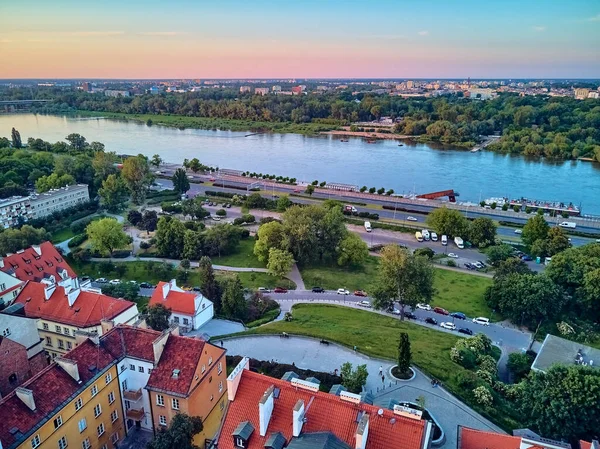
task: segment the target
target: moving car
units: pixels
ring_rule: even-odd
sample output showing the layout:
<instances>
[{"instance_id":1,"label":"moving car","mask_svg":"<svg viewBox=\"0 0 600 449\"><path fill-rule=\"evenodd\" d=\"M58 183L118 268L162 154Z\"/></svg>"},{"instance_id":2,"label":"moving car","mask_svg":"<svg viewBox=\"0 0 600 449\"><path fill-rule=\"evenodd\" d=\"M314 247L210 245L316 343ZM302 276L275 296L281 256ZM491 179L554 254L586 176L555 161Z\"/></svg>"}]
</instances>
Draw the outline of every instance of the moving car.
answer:
<instances>
[{"instance_id":1,"label":"moving car","mask_svg":"<svg viewBox=\"0 0 600 449\"><path fill-rule=\"evenodd\" d=\"M367 297L368 296L366 292L361 290L358 290L354 291L354 296L365 297Z\"/></svg>"},{"instance_id":2,"label":"moving car","mask_svg":"<svg viewBox=\"0 0 600 449\"><path fill-rule=\"evenodd\" d=\"M312 287L312 292L315 293L323 293L326 291L321 287Z\"/></svg>"},{"instance_id":3,"label":"moving car","mask_svg":"<svg viewBox=\"0 0 600 449\"><path fill-rule=\"evenodd\" d=\"M426 323L434 325L437 325L438 323L436 319L431 317L427 317L425 320Z\"/></svg>"},{"instance_id":4,"label":"moving car","mask_svg":"<svg viewBox=\"0 0 600 449\"><path fill-rule=\"evenodd\" d=\"M143 282L139 284L140 289L141 288L144 288L149 289L154 288L154 285L151 284L147 282Z\"/></svg>"},{"instance_id":5,"label":"moving car","mask_svg":"<svg viewBox=\"0 0 600 449\"><path fill-rule=\"evenodd\" d=\"M408 216L407 219L409 221L418 221L418 219L412 216Z\"/></svg>"},{"instance_id":6,"label":"moving car","mask_svg":"<svg viewBox=\"0 0 600 449\"><path fill-rule=\"evenodd\" d=\"M109 281L105 278L99 278L95 280L96 283L101 284L107 283Z\"/></svg>"},{"instance_id":7,"label":"moving car","mask_svg":"<svg viewBox=\"0 0 600 449\"><path fill-rule=\"evenodd\" d=\"M275 293L287 293L288 291L288 290L282 287L277 287L272 291Z\"/></svg>"},{"instance_id":8,"label":"moving car","mask_svg":"<svg viewBox=\"0 0 600 449\"><path fill-rule=\"evenodd\" d=\"M527 255L523 255L522 257L521 255L521 260L524 261L531 261L534 259L531 256Z\"/></svg>"},{"instance_id":9,"label":"moving car","mask_svg":"<svg viewBox=\"0 0 600 449\"><path fill-rule=\"evenodd\" d=\"M416 306L417 309L425 310L427 311L431 311L432 309L430 305L428 304L418 303Z\"/></svg>"},{"instance_id":10,"label":"moving car","mask_svg":"<svg viewBox=\"0 0 600 449\"><path fill-rule=\"evenodd\" d=\"M445 329L452 330L456 330L456 325L450 322L444 322L440 324L440 328L441 327Z\"/></svg>"},{"instance_id":11,"label":"moving car","mask_svg":"<svg viewBox=\"0 0 600 449\"><path fill-rule=\"evenodd\" d=\"M212 220L216 221L220 221L222 219L218 216L214 215L215 216L211 216Z\"/></svg>"},{"instance_id":12,"label":"moving car","mask_svg":"<svg viewBox=\"0 0 600 449\"><path fill-rule=\"evenodd\" d=\"M121 283L120 279L113 279L109 281L109 284L113 285L117 285Z\"/></svg>"},{"instance_id":13,"label":"moving car","mask_svg":"<svg viewBox=\"0 0 600 449\"><path fill-rule=\"evenodd\" d=\"M347 289L341 288L340 287L337 291L337 294L340 295L340 294L343 295L349 295L350 293Z\"/></svg>"},{"instance_id":14,"label":"moving car","mask_svg":"<svg viewBox=\"0 0 600 449\"><path fill-rule=\"evenodd\" d=\"M448 257L453 258L459 258L459 256L457 254L453 253L448 253Z\"/></svg>"},{"instance_id":15,"label":"moving car","mask_svg":"<svg viewBox=\"0 0 600 449\"><path fill-rule=\"evenodd\" d=\"M517 229L513 232L516 234L520 234L518 235L522 234L522 229Z\"/></svg>"},{"instance_id":16,"label":"moving car","mask_svg":"<svg viewBox=\"0 0 600 449\"><path fill-rule=\"evenodd\" d=\"M444 315L449 315L449 312L443 308L441 307L435 307L433 310L433 312Z\"/></svg>"},{"instance_id":17,"label":"moving car","mask_svg":"<svg viewBox=\"0 0 600 449\"><path fill-rule=\"evenodd\" d=\"M259 287L258 290L258 292L263 293L269 293L272 291L268 288L263 287Z\"/></svg>"},{"instance_id":18,"label":"moving car","mask_svg":"<svg viewBox=\"0 0 600 449\"><path fill-rule=\"evenodd\" d=\"M408 311L404 313L404 315L406 318L416 320L417 318L417 316L413 313Z\"/></svg>"},{"instance_id":19,"label":"moving car","mask_svg":"<svg viewBox=\"0 0 600 449\"><path fill-rule=\"evenodd\" d=\"M487 266L483 261L479 260L477 262L483 267L481 268L486 268Z\"/></svg>"},{"instance_id":20,"label":"moving car","mask_svg":"<svg viewBox=\"0 0 600 449\"><path fill-rule=\"evenodd\" d=\"M368 301L365 300L358 302L357 305L363 307L369 308L371 307L371 303Z\"/></svg>"},{"instance_id":21,"label":"moving car","mask_svg":"<svg viewBox=\"0 0 600 449\"><path fill-rule=\"evenodd\" d=\"M472 320L472 322L478 324L482 325L487 326L490 324L489 318L481 317L477 317Z\"/></svg>"},{"instance_id":22,"label":"moving car","mask_svg":"<svg viewBox=\"0 0 600 449\"><path fill-rule=\"evenodd\" d=\"M449 316L455 317L453 318L464 320L466 319L466 315L464 313L460 312L454 312L449 314L451 315Z\"/></svg>"},{"instance_id":23,"label":"moving car","mask_svg":"<svg viewBox=\"0 0 600 449\"><path fill-rule=\"evenodd\" d=\"M365 221L364 223L364 227L366 231L366 232L370 232L372 231L372 227L370 222L369 221Z\"/></svg>"},{"instance_id":24,"label":"moving car","mask_svg":"<svg viewBox=\"0 0 600 449\"><path fill-rule=\"evenodd\" d=\"M473 335L473 331L471 329L462 327L458 329L458 332L461 333L468 335Z\"/></svg>"}]
</instances>

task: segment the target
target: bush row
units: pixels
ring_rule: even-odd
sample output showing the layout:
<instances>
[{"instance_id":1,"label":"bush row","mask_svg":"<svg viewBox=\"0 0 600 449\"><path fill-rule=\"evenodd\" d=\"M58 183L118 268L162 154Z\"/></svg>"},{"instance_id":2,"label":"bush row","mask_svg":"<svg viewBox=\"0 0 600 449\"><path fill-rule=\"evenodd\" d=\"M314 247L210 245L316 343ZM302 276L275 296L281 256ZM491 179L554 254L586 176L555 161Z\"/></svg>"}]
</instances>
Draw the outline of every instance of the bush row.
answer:
<instances>
[{"instance_id":1,"label":"bush row","mask_svg":"<svg viewBox=\"0 0 600 449\"><path fill-rule=\"evenodd\" d=\"M343 214L347 216L356 216L362 218L367 218L373 220L379 220L379 214L375 213L363 212L352 212L344 210Z\"/></svg>"},{"instance_id":2,"label":"bush row","mask_svg":"<svg viewBox=\"0 0 600 449\"><path fill-rule=\"evenodd\" d=\"M208 190L204 193L208 196L213 196L225 198L233 198L233 197L235 194L227 192L210 191Z\"/></svg>"},{"instance_id":3,"label":"bush row","mask_svg":"<svg viewBox=\"0 0 600 449\"><path fill-rule=\"evenodd\" d=\"M83 232L85 233L78 234L73 237L68 243L68 248L73 248L78 246L82 244L88 238L87 233Z\"/></svg>"}]
</instances>

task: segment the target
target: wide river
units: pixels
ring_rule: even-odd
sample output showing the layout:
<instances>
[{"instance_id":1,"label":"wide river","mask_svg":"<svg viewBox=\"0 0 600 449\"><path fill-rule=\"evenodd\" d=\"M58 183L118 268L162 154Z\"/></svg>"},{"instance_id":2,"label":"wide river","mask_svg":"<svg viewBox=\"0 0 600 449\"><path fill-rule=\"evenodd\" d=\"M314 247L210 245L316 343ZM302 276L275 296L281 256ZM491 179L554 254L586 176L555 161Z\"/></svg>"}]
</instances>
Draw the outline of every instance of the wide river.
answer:
<instances>
[{"instance_id":1,"label":"wide river","mask_svg":"<svg viewBox=\"0 0 600 449\"><path fill-rule=\"evenodd\" d=\"M0 115L0 136L10 137L12 126L19 130L24 143L31 136L53 142L64 139L69 133L78 133L86 137L88 142L99 141L105 144L107 150L123 154L161 155L164 161L178 163L195 157L207 165L287 176L307 181L314 180L391 188L397 193L423 193L453 188L460 193L460 201L478 201L485 198L505 196L569 202L580 205L584 214L600 215L600 165L587 162L572 162L552 163L486 152L472 153L466 150L449 148L435 149L428 145L406 143L400 147L396 141L382 141L368 145L362 138L355 138L343 143L331 136L311 137L294 134L265 134L243 137L249 133L190 129L182 130L130 122L101 119L80 119L68 117L27 114Z\"/></svg>"}]
</instances>

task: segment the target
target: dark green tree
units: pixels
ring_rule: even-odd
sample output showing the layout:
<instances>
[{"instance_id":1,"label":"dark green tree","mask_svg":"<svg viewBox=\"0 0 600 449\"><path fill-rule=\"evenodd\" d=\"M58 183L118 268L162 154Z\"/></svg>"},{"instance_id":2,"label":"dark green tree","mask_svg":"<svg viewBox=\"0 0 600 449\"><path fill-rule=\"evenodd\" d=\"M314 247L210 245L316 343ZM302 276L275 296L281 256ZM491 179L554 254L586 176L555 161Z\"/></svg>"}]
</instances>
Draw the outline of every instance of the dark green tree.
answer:
<instances>
[{"instance_id":1,"label":"dark green tree","mask_svg":"<svg viewBox=\"0 0 600 449\"><path fill-rule=\"evenodd\" d=\"M536 215L528 220L523 229L521 238L523 242L527 247L531 248L534 243L538 240L546 241L547 236L550 228L543 216Z\"/></svg>"},{"instance_id":2,"label":"dark green tree","mask_svg":"<svg viewBox=\"0 0 600 449\"><path fill-rule=\"evenodd\" d=\"M314 185L311 184L307 186L305 190L305 193L309 194L311 197L315 190L315 189Z\"/></svg>"},{"instance_id":3,"label":"dark green tree","mask_svg":"<svg viewBox=\"0 0 600 449\"><path fill-rule=\"evenodd\" d=\"M128 212L127 217L128 222L132 224L134 226L136 226L141 222L142 218L142 214L138 211L134 209L133 209Z\"/></svg>"},{"instance_id":4,"label":"dark green tree","mask_svg":"<svg viewBox=\"0 0 600 449\"><path fill-rule=\"evenodd\" d=\"M403 374L408 374L410 369L411 357L411 348L409 336L406 332L400 332L400 339L398 349L398 371Z\"/></svg>"},{"instance_id":5,"label":"dark green tree","mask_svg":"<svg viewBox=\"0 0 600 449\"><path fill-rule=\"evenodd\" d=\"M170 217L161 217L158 221L156 235L155 234L157 251L161 256L178 259L181 255L183 250L185 229L183 223Z\"/></svg>"},{"instance_id":6,"label":"dark green tree","mask_svg":"<svg viewBox=\"0 0 600 449\"><path fill-rule=\"evenodd\" d=\"M358 394L362 392L362 389L366 382L368 375L367 366L363 364L364 365L358 365L354 371L351 362L346 362L341 366L340 375L342 378L342 385L347 388L350 392Z\"/></svg>"},{"instance_id":7,"label":"dark green tree","mask_svg":"<svg viewBox=\"0 0 600 449\"><path fill-rule=\"evenodd\" d=\"M238 275L237 274L227 277L223 282L223 292L221 298L221 312L224 316L243 320L246 318L247 308L247 304L244 295L244 290Z\"/></svg>"},{"instance_id":8,"label":"dark green tree","mask_svg":"<svg viewBox=\"0 0 600 449\"><path fill-rule=\"evenodd\" d=\"M18 149L22 148L22 143L20 134L18 130L17 130L13 127L11 132L12 144L13 148Z\"/></svg>"},{"instance_id":9,"label":"dark green tree","mask_svg":"<svg viewBox=\"0 0 600 449\"><path fill-rule=\"evenodd\" d=\"M484 217L480 217L471 222L469 226L468 237L470 242L474 245L483 248L494 244L496 235L496 225L492 219Z\"/></svg>"},{"instance_id":10,"label":"dark green tree","mask_svg":"<svg viewBox=\"0 0 600 449\"><path fill-rule=\"evenodd\" d=\"M190 183L185 170L182 168L178 168L174 173L172 177L173 187L176 192L180 194L183 194L190 190Z\"/></svg>"},{"instance_id":11,"label":"dark green tree","mask_svg":"<svg viewBox=\"0 0 600 449\"><path fill-rule=\"evenodd\" d=\"M210 257L204 256L199 261L199 269L200 278L202 279L201 292L204 296L213 302L216 313L221 313L221 302L222 290L220 285L216 280Z\"/></svg>"},{"instance_id":12,"label":"dark green tree","mask_svg":"<svg viewBox=\"0 0 600 449\"><path fill-rule=\"evenodd\" d=\"M81 134L73 133L68 135L65 139L69 143L71 152L75 153L79 153L84 151L84 150L88 145L85 137L81 136Z\"/></svg>"},{"instance_id":13,"label":"dark green tree","mask_svg":"<svg viewBox=\"0 0 600 449\"><path fill-rule=\"evenodd\" d=\"M147 449L199 449L193 442L194 436L203 430L203 424L201 418L190 416L184 413L176 413L173 417L167 430L161 430L156 433L154 439L147 444Z\"/></svg>"},{"instance_id":14,"label":"dark green tree","mask_svg":"<svg viewBox=\"0 0 600 449\"><path fill-rule=\"evenodd\" d=\"M171 315L171 309L167 308L161 304L155 304L147 308L146 315L145 319L147 324L154 330L161 332L169 328L169 319Z\"/></svg>"}]
</instances>

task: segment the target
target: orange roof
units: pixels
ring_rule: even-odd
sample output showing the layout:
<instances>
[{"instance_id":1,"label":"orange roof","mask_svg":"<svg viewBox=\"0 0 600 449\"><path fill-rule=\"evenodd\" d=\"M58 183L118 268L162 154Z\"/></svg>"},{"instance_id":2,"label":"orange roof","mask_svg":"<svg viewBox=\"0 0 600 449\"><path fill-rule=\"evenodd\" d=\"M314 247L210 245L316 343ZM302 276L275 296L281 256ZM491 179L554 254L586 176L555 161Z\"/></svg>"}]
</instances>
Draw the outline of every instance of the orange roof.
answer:
<instances>
[{"instance_id":1,"label":"orange roof","mask_svg":"<svg viewBox=\"0 0 600 449\"><path fill-rule=\"evenodd\" d=\"M170 287L165 299L163 296L163 286L164 286L170 283L160 281L154 291L150 300L149 305L161 304L168 308L173 312L192 316L196 314L195 301L197 294L188 292L177 291Z\"/></svg>"},{"instance_id":2,"label":"orange roof","mask_svg":"<svg viewBox=\"0 0 600 449\"><path fill-rule=\"evenodd\" d=\"M250 421L255 429L248 443L247 449L256 449L263 448L266 441L273 432L281 432L289 444L292 437L292 419L293 409L298 400L302 399L306 406L311 403L306 414L306 421L302 428L302 434L321 432L330 432L350 446L354 447L358 412L365 411L370 417L366 449L387 449L391 448L414 449L421 448L424 436L425 422L400 416L387 409L383 409L383 416L378 415L379 408L364 403L356 404L342 400L340 397L322 392L313 392L293 387L290 382L269 377L243 369L237 392L234 399L229 405L224 423L218 439L218 449L235 449L232 434L241 421ZM272 385L280 389L279 396L274 403L274 407L265 437L259 436L259 402L264 392Z\"/></svg>"},{"instance_id":3,"label":"orange roof","mask_svg":"<svg viewBox=\"0 0 600 449\"><path fill-rule=\"evenodd\" d=\"M71 307L68 302L64 287L57 285L54 291L48 300L45 299L45 284L29 281L14 301L24 305L26 317L39 318L83 328L99 325L102 319L113 319L117 316L131 307L135 307L135 303L122 299L118 299L95 292L82 290Z\"/></svg>"},{"instance_id":4,"label":"orange roof","mask_svg":"<svg viewBox=\"0 0 600 449\"><path fill-rule=\"evenodd\" d=\"M3 271L14 276L23 281L34 281L38 282L51 276L54 276L55 280L59 281L65 278L61 273L66 273L66 277L72 277L76 277L75 273L52 244L51 242L47 241L2 258L3 265L0 268Z\"/></svg>"}]
</instances>

